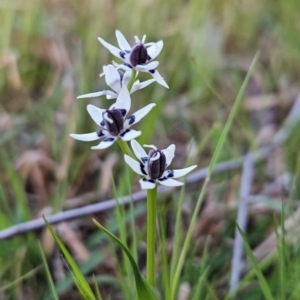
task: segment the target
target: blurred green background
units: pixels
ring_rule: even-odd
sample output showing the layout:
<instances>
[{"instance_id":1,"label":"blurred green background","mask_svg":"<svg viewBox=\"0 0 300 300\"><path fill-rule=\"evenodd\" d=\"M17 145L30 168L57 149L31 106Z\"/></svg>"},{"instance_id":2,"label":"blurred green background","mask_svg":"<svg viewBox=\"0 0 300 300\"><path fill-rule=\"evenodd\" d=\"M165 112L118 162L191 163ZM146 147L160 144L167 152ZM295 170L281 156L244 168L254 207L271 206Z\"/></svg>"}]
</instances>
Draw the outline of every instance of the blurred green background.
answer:
<instances>
[{"instance_id":1,"label":"blurred green background","mask_svg":"<svg viewBox=\"0 0 300 300\"><path fill-rule=\"evenodd\" d=\"M158 58L160 64L158 69L169 85L169 91L156 83L132 95L132 110L138 109L150 102L157 102L155 110L141 122L143 133L140 142L165 147L172 143L176 143L178 159L174 163L174 167L182 167L188 155L195 153L197 147L201 145L201 153L192 159L201 167L207 166L238 91L255 54L259 51L260 55L258 64L246 90L244 102L228 138L221 156L222 161L238 157L269 142L281 126L299 91L300 23L300 0L283 1L185 0L159 1L155 0L127 1L84 0L80 1L54 0L0 0L0 229L65 209L77 207L113 197L111 171L123 194L130 192L122 184L123 167L117 145L106 151L90 151L91 144L72 140L68 134L95 131L95 127L85 108L89 102L101 107L107 107L112 103L103 98L76 100L79 95L107 88L103 79L99 77L103 66L115 58L96 40L99 36L116 46L115 30L119 29L132 44L134 35L147 35L147 41L164 40L164 47ZM53 276L58 283L68 273L52 240L46 231L41 231L0 243L0 299L47 299L48 285L41 264L36 239L40 239L48 256ZM221 221L226 223L225 227L214 227L209 222L196 233L202 236L212 235L215 243L211 254L214 258L211 269L212 287L221 298L228 290L228 280L222 281L230 273L231 245L234 230L235 208L240 175L235 172L215 177L207 202L217 206L221 211ZM289 199L296 200L299 195L298 182L300 167L298 160L299 139L298 126L283 147L257 168L256 179L252 190L253 194L261 194L276 203L293 192ZM109 274L100 278L108 292L114 289L115 263L100 264L111 247L104 245L99 256L99 244L104 237L94 233L95 229L89 217L69 224L63 230L66 236L76 235L73 255L85 263L86 273ZM250 237L253 246L258 245L271 230L273 210L257 211L250 218ZM201 257L203 246L199 241L188 262L183 278L193 286L197 280L197 259ZM264 189L287 174L295 184L293 190L284 190L283 184L267 193ZM243 299L263 299L257 285L253 282ZM191 214L193 191L187 192L187 203L186 219ZM58 287L70 296L70 285L66 280ZM27 276L9 288L1 288L23 276ZM114 217L108 214L100 217L113 224ZM148 74L141 74L141 80L149 79ZM134 191L140 190L135 177ZM271 281L274 274L269 269Z\"/></svg>"}]
</instances>

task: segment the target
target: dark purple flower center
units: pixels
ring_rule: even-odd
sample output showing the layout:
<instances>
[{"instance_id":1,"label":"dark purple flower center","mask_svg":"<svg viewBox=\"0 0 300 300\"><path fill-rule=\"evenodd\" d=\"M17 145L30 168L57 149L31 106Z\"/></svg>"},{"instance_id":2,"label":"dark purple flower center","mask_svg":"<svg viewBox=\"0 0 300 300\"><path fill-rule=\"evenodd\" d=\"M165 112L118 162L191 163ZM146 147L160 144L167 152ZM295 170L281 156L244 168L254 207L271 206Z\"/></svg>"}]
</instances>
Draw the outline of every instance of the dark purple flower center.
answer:
<instances>
[{"instance_id":1,"label":"dark purple flower center","mask_svg":"<svg viewBox=\"0 0 300 300\"><path fill-rule=\"evenodd\" d=\"M145 64L147 61L148 55L147 50L143 44L142 43L137 45L132 49L132 51L130 55L130 62L133 67L134 67L139 64Z\"/></svg>"},{"instance_id":2,"label":"dark purple flower center","mask_svg":"<svg viewBox=\"0 0 300 300\"><path fill-rule=\"evenodd\" d=\"M161 177L163 174L165 170L166 166L166 158L164 153L159 150L150 149L148 156L149 157L148 164L148 174L151 179L155 180Z\"/></svg>"},{"instance_id":3,"label":"dark purple flower center","mask_svg":"<svg viewBox=\"0 0 300 300\"><path fill-rule=\"evenodd\" d=\"M114 109L112 110L108 110L104 112L103 113L103 118L104 124L106 128L112 136L118 136L123 129L124 123L124 112L120 109Z\"/></svg>"}]
</instances>

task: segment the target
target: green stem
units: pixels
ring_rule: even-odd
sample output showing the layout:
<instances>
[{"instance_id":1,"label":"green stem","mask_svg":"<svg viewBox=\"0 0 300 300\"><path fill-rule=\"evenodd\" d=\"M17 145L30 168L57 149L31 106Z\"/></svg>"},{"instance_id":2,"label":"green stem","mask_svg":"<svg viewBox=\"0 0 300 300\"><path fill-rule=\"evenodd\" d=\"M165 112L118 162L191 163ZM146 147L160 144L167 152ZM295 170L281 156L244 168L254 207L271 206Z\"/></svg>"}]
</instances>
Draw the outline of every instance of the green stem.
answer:
<instances>
[{"instance_id":1,"label":"green stem","mask_svg":"<svg viewBox=\"0 0 300 300\"><path fill-rule=\"evenodd\" d=\"M131 90L136 78L137 71L134 69L133 68L130 79L127 85L127 87L129 92L129 94Z\"/></svg>"},{"instance_id":2,"label":"green stem","mask_svg":"<svg viewBox=\"0 0 300 300\"><path fill-rule=\"evenodd\" d=\"M131 157L135 159L135 155L134 157L133 153L127 143L127 142L124 141L119 138L117 140L120 147L124 155L125 154L126 154Z\"/></svg>"},{"instance_id":3,"label":"green stem","mask_svg":"<svg viewBox=\"0 0 300 300\"><path fill-rule=\"evenodd\" d=\"M148 189L147 192L147 277L146 275L147 280L150 285L154 286L155 282L155 243L156 221L156 213L157 191L157 187L153 188L155 189Z\"/></svg>"}]
</instances>

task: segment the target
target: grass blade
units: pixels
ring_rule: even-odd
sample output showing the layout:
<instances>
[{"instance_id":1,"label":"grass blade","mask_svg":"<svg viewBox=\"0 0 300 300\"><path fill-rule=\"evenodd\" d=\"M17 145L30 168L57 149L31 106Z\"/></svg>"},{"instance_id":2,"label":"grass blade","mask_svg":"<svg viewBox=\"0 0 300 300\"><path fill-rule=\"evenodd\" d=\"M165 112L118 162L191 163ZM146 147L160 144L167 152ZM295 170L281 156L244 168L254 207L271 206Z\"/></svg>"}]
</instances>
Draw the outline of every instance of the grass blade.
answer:
<instances>
[{"instance_id":1,"label":"grass blade","mask_svg":"<svg viewBox=\"0 0 300 300\"><path fill-rule=\"evenodd\" d=\"M38 240L39 248L40 252L44 267L46 272L47 278L48 279L52 294L54 300L59 300L59 298L56 290L55 285L52 278L45 255L41 245L39 241Z\"/></svg>"},{"instance_id":2,"label":"grass blade","mask_svg":"<svg viewBox=\"0 0 300 300\"><path fill-rule=\"evenodd\" d=\"M233 120L236 115L242 101L244 93L248 83L258 59L258 53L257 53L254 58L251 64L248 72L245 78L239 91L236 99L223 130L219 140L218 141L217 145L210 163L207 177L211 178L210 177L214 168L215 164L216 164L220 154L222 148L227 136L233 122Z\"/></svg>"},{"instance_id":3,"label":"grass blade","mask_svg":"<svg viewBox=\"0 0 300 300\"><path fill-rule=\"evenodd\" d=\"M126 245L122 243L120 239L110 232L100 224L94 219L93 220L94 224L101 230L102 230L110 237L116 242L117 242L127 256L130 262L131 266L132 267L135 279L137 292L137 299L140 300L158 300L158 298L155 291L150 284L147 283L145 279L140 272L138 266L133 257L130 251Z\"/></svg>"},{"instance_id":4,"label":"grass blade","mask_svg":"<svg viewBox=\"0 0 300 300\"><path fill-rule=\"evenodd\" d=\"M8 155L5 150L1 149L0 150L0 157L2 164L3 162L3 167L7 175L8 179L9 183L10 182L14 197L16 199L16 203L15 218L14 222L18 223L21 222L27 221L31 219L31 215L28 204L22 181L17 173L14 168Z\"/></svg>"},{"instance_id":5,"label":"grass blade","mask_svg":"<svg viewBox=\"0 0 300 300\"><path fill-rule=\"evenodd\" d=\"M281 299L285 299L286 283L286 278L285 280L286 274L286 247L285 238L284 211L284 207L282 203L281 213L280 232L279 232L278 228L279 228L278 224L274 216L275 228L275 232L277 240L277 249L278 257L279 271L280 285L281 295Z\"/></svg>"},{"instance_id":6,"label":"grass blade","mask_svg":"<svg viewBox=\"0 0 300 300\"><path fill-rule=\"evenodd\" d=\"M193 300L204 299L205 284L207 279L207 275L209 270L209 268L208 266L204 272L203 272L199 278L196 288L195 292L194 293L192 298L190 299Z\"/></svg>"},{"instance_id":7,"label":"grass blade","mask_svg":"<svg viewBox=\"0 0 300 300\"><path fill-rule=\"evenodd\" d=\"M241 229L237 223L236 224L237 228L243 240L245 249L250 260L252 264L254 269L260 285L263 293L266 300L274 300L266 280L252 251L251 250L250 245L249 245L245 234Z\"/></svg>"},{"instance_id":8,"label":"grass blade","mask_svg":"<svg viewBox=\"0 0 300 300\"><path fill-rule=\"evenodd\" d=\"M159 228L158 241L159 249L161 264L160 262L161 268L161 272L160 270L161 276L160 276L162 283L162 290L163 290L162 294L164 295L164 299L170 299L171 292L170 279L170 275L168 257L168 251L166 237L165 233L166 231L166 224L165 220L166 212L166 207L162 205L160 207L159 205L158 216L158 225L159 223L158 230Z\"/></svg>"},{"instance_id":9,"label":"grass blade","mask_svg":"<svg viewBox=\"0 0 300 300\"><path fill-rule=\"evenodd\" d=\"M250 78L253 72L255 66L258 59L258 54L256 54L252 62L248 72L240 89L233 107L219 139L217 145L210 163L208 173L198 198L191 220L189 228L187 232L186 236L175 272L172 283L172 300L175 299L175 296L178 285L180 274L183 267L184 263L190 243L192 238L192 234L197 218L197 216L201 207L204 196L210 180L210 177L221 152L223 146L234 118L242 101L244 92Z\"/></svg>"},{"instance_id":10,"label":"grass blade","mask_svg":"<svg viewBox=\"0 0 300 300\"><path fill-rule=\"evenodd\" d=\"M44 219L47 227L51 233L60 249L65 257L73 273L75 283L83 297L87 300L93 300L96 298L95 297L90 287L80 270L76 263L67 249L61 241L52 227L47 221L44 217Z\"/></svg>"},{"instance_id":11,"label":"grass blade","mask_svg":"<svg viewBox=\"0 0 300 300\"><path fill-rule=\"evenodd\" d=\"M93 275L93 279L95 287L96 295L96 300L103 300L101 296L101 295L98 284L96 280L95 275Z\"/></svg>"},{"instance_id":12,"label":"grass blade","mask_svg":"<svg viewBox=\"0 0 300 300\"><path fill-rule=\"evenodd\" d=\"M14 287L24 281L33 276L37 273L41 266L39 266L23 275L18 278L12 282L9 283L1 287L0 288L0 292L2 292L13 287Z\"/></svg>"}]
</instances>

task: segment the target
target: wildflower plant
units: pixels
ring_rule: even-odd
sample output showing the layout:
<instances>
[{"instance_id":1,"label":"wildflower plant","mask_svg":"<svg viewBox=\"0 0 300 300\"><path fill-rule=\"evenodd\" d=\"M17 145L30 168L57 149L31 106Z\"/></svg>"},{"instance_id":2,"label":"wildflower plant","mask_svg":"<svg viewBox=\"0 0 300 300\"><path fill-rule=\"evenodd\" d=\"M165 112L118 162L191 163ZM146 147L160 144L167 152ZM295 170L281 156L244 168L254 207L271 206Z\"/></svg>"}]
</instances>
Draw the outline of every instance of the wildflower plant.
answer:
<instances>
[{"instance_id":1,"label":"wildflower plant","mask_svg":"<svg viewBox=\"0 0 300 300\"><path fill-rule=\"evenodd\" d=\"M91 149L103 149L107 148L117 141L123 153L124 160L134 172L141 176L140 182L141 188L147 191L147 241L146 278L141 274L135 257L124 243L95 220L93 220L96 226L103 231L122 248L129 261L134 275L137 300L159 300L155 283L155 274L157 195L157 185L159 184L170 187L182 186L184 184L176 179L186 175L198 166L195 165L181 169L172 169L170 166L175 155L175 145L171 145L165 149L159 149L154 145L143 145L150 149L147 153L141 145L135 140L143 132L131 128L149 113L154 107L156 103L151 103L134 113L130 113L132 93L144 88L155 81L167 88L169 87L157 70L159 62L154 60L159 54L164 46L162 41L149 43L145 43L145 35L140 41L136 36L134 46L130 45L120 31L116 31L119 48L108 43L101 38L99 40L111 53L121 59L124 63L120 64L114 62L103 67L103 72L107 85L112 89L83 95L77 98L98 97L104 95L109 99L116 99L115 103L106 108L99 108L93 105L87 105L87 111L100 129L90 133L80 134L70 134L75 139L85 141L93 141L104 138L99 144ZM176 213L174 241L174 247L170 263L170 269L162 267L163 279L165 285L165 300L175 300L181 273L185 264L185 260L192 241L194 227L215 166L231 126L241 104L245 90L258 59L257 53L252 62L248 72L238 93L233 107L221 133L209 165L207 169L207 173L193 211L188 229L183 238L180 228L181 224L180 210ZM96 296L85 279L76 263L49 223L45 220L46 224L69 264L72 277L83 298L88 300L101 299L100 293L96 284ZM154 78L141 83L138 79L139 72L149 72ZM199 279L199 286L205 280L207 269ZM184 197L180 197L178 205L179 209L183 206ZM160 248L166 248L164 237L162 235ZM162 259L167 264L167 257L163 254ZM127 145L130 140L131 148Z\"/></svg>"},{"instance_id":2,"label":"wildflower plant","mask_svg":"<svg viewBox=\"0 0 300 300\"><path fill-rule=\"evenodd\" d=\"M163 47L163 41L145 43L146 35L141 40L135 36L135 44L131 46L118 29L116 35L119 47L118 48L99 38L100 43L114 55L123 61L121 64L114 62L103 67L103 72L100 76L104 75L106 83L111 89L79 96L78 98L85 98L105 96L110 100L117 100L107 108L99 108L92 104L87 105L87 111L98 127L94 132L79 134L70 134L71 137L77 140L88 142L103 139L98 145L90 147L94 149L106 149L117 141L123 153L124 159L131 169L141 176L140 182L141 188L147 191L147 247L146 278L142 275L132 254L125 244L95 220L95 224L116 242L120 245L130 261L135 280L137 300L153 300L158 298L155 288L155 254L157 203L157 184L172 187L182 186L183 182L174 180L184 176L196 168L196 165L181 169L174 170L168 168L174 157L176 148L174 144L161 150L154 145L143 145L150 149L147 153L144 149L135 139L140 136L142 131L130 128L144 118L155 107L156 103L151 103L133 113L130 112L131 106L131 94L146 87L155 81L167 88L169 87L157 70L159 62L154 60L160 53ZM138 80L139 71L151 74L153 78L142 82ZM73 271L77 272L76 266L72 261ZM90 293L88 287L82 294ZM78 286L86 286L83 282ZM127 145L130 140L131 148ZM89 295L86 299L92 299ZM51 233L55 234L52 229Z\"/></svg>"}]
</instances>

